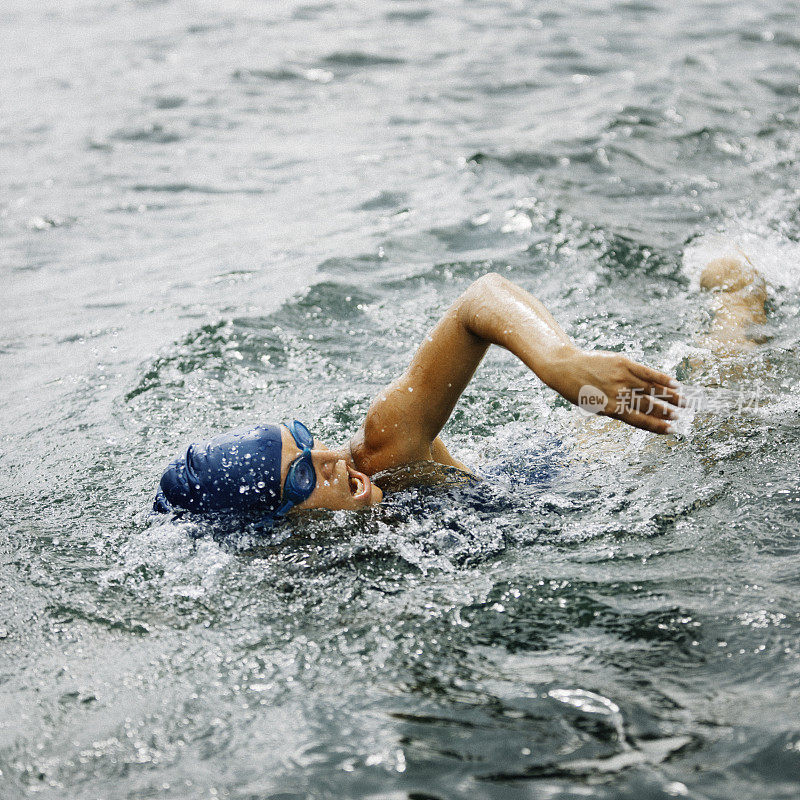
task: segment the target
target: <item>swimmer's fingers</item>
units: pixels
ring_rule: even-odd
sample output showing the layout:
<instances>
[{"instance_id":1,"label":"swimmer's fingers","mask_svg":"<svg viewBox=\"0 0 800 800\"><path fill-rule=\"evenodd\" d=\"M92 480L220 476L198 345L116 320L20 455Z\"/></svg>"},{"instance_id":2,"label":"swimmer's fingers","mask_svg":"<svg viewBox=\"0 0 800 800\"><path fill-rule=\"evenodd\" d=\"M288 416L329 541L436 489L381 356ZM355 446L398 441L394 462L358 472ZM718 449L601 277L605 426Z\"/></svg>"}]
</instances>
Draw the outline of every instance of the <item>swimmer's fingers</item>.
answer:
<instances>
[{"instance_id":1,"label":"swimmer's fingers","mask_svg":"<svg viewBox=\"0 0 800 800\"><path fill-rule=\"evenodd\" d=\"M674 382L671 377L664 373L634 361L630 361L629 368L633 374L646 382L657 385L664 386L670 386Z\"/></svg>"},{"instance_id":2,"label":"swimmer's fingers","mask_svg":"<svg viewBox=\"0 0 800 800\"><path fill-rule=\"evenodd\" d=\"M672 423L678 418L678 414L674 406L662 400L658 391L652 389L646 393L643 388L637 388L625 393L621 392L617 397L615 403L610 403L606 410L605 414L638 428L659 434L665 434L673 432Z\"/></svg>"},{"instance_id":3,"label":"swimmer's fingers","mask_svg":"<svg viewBox=\"0 0 800 800\"><path fill-rule=\"evenodd\" d=\"M631 373L646 385L642 387L650 394L654 394L659 398L675 406L684 407L686 403L679 390L677 382L667 374L632 361L629 366Z\"/></svg>"},{"instance_id":4,"label":"swimmer's fingers","mask_svg":"<svg viewBox=\"0 0 800 800\"><path fill-rule=\"evenodd\" d=\"M607 415L618 419L634 427L654 433L659 434L673 433L672 422L670 418L660 418L647 414L637 410L630 410L623 413L613 413Z\"/></svg>"},{"instance_id":5,"label":"swimmer's fingers","mask_svg":"<svg viewBox=\"0 0 800 800\"><path fill-rule=\"evenodd\" d=\"M684 396L680 392L680 391L670 387L662 387L659 387L658 396L663 400L675 407L683 408L687 407L688 402Z\"/></svg>"},{"instance_id":6,"label":"swimmer's fingers","mask_svg":"<svg viewBox=\"0 0 800 800\"><path fill-rule=\"evenodd\" d=\"M620 419L627 422L629 414L639 415L657 420L675 421L678 417L678 413L673 406L661 400L655 393L649 394L639 391L633 391L626 393L620 392L615 401L608 404L605 413L610 416Z\"/></svg>"},{"instance_id":7,"label":"swimmer's fingers","mask_svg":"<svg viewBox=\"0 0 800 800\"><path fill-rule=\"evenodd\" d=\"M663 387L653 387L639 380L631 382L631 386L621 389L616 396L615 403L609 403L608 409L612 414L616 412L621 413L627 410L635 410L661 418L676 419L675 408L685 406L684 398L678 397L678 402L673 402L672 397L666 395Z\"/></svg>"},{"instance_id":8,"label":"swimmer's fingers","mask_svg":"<svg viewBox=\"0 0 800 800\"><path fill-rule=\"evenodd\" d=\"M629 410L635 411L656 419L676 420L677 416L674 407L652 395L639 395L634 397L632 402L629 405ZM623 413L626 410L624 406L618 410Z\"/></svg>"}]
</instances>

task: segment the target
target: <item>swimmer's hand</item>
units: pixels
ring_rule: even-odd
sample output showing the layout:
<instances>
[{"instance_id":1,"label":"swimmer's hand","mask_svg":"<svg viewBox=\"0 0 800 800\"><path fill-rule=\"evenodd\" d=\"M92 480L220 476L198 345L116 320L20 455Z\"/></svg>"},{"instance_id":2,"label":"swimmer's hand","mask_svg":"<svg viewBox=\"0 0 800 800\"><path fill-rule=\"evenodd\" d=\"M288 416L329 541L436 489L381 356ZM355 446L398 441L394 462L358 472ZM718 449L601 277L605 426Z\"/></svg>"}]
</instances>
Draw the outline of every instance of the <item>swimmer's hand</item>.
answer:
<instances>
[{"instance_id":1,"label":"swimmer's hand","mask_svg":"<svg viewBox=\"0 0 800 800\"><path fill-rule=\"evenodd\" d=\"M673 433L671 424L677 417L675 410L685 404L677 388L677 383L666 374L650 368L619 354L599 351L584 351L571 347L554 357L540 377L561 395L585 411L615 418L641 429L660 434Z\"/></svg>"}]
</instances>

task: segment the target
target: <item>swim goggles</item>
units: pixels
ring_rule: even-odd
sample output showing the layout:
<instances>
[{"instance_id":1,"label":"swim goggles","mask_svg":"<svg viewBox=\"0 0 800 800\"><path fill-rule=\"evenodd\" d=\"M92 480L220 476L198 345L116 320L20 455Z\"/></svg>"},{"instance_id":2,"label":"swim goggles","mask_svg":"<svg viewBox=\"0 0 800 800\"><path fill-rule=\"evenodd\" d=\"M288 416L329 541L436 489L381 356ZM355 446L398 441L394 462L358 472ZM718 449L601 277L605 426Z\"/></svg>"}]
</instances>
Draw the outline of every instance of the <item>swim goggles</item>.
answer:
<instances>
[{"instance_id":1,"label":"swim goggles","mask_svg":"<svg viewBox=\"0 0 800 800\"><path fill-rule=\"evenodd\" d=\"M313 436L306 426L294 419L291 424L285 424L297 445L303 452L290 464L283 488L283 504L273 513L277 517L284 516L291 508L306 500L314 491L316 484L316 475L312 460L311 451L314 445Z\"/></svg>"}]
</instances>

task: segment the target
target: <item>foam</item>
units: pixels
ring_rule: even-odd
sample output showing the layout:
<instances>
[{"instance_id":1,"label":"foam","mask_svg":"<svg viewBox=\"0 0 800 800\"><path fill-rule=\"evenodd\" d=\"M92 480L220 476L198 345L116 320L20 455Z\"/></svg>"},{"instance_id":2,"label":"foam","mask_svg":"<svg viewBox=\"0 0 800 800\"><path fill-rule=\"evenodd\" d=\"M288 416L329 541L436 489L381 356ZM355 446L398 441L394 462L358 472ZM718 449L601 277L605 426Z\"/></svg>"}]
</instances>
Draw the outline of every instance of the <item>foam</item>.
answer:
<instances>
[{"instance_id":1,"label":"foam","mask_svg":"<svg viewBox=\"0 0 800 800\"><path fill-rule=\"evenodd\" d=\"M727 255L744 256L761 272L771 287L800 291L800 242L795 242L769 227L766 222L755 219L728 221L721 230L705 233L690 242L684 250L682 268L689 279L693 289L699 290L699 279L703 268L710 260Z\"/></svg>"},{"instance_id":2,"label":"foam","mask_svg":"<svg viewBox=\"0 0 800 800\"><path fill-rule=\"evenodd\" d=\"M141 592L147 584L151 589L155 588L162 600L170 602L180 598L198 599L217 590L226 568L231 564L233 556L218 545L211 537L197 538L191 535L193 524L159 519L154 516L149 516L150 523L140 532L126 541L121 548L117 567L107 571L100 579L100 586L126 585L137 587Z\"/></svg>"}]
</instances>

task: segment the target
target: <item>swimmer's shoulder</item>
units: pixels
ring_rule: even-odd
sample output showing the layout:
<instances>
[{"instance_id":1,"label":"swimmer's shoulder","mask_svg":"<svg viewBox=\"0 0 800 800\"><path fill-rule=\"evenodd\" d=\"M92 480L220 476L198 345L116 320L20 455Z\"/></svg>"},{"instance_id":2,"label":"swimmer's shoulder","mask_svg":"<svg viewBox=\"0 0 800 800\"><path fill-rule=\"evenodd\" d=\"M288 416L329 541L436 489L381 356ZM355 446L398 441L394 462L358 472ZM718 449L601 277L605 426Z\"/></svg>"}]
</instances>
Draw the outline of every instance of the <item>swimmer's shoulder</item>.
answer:
<instances>
[{"instance_id":1,"label":"swimmer's shoulder","mask_svg":"<svg viewBox=\"0 0 800 800\"><path fill-rule=\"evenodd\" d=\"M438 436L431 445L423 446L410 437L400 435L388 436L383 435L379 436L372 435L363 425L349 442L349 450L354 467L370 475L408 465L426 462L431 462L455 469L474 477L472 471L464 464L451 455Z\"/></svg>"},{"instance_id":2,"label":"swimmer's shoulder","mask_svg":"<svg viewBox=\"0 0 800 800\"><path fill-rule=\"evenodd\" d=\"M479 478L456 467L447 465L429 459L422 461L410 463L384 470L373 476L373 481L386 495L412 488L443 489L455 488L472 485L479 482Z\"/></svg>"}]
</instances>

